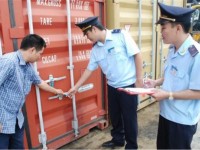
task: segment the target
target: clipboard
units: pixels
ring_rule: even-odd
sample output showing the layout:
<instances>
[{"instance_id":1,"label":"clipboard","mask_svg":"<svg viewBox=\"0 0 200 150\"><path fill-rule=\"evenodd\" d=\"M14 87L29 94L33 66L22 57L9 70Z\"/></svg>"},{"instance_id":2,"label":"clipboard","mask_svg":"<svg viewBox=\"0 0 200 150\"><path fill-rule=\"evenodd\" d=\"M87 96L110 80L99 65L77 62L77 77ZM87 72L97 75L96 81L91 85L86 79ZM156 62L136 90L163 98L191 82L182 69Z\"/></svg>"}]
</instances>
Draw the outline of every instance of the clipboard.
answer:
<instances>
[{"instance_id":1,"label":"clipboard","mask_svg":"<svg viewBox=\"0 0 200 150\"><path fill-rule=\"evenodd\" d=\"M127 92L128 94L135 95L141 94L142 95L149 94L150 95L154 93L154 88L118 88L119 91Z\"/></svg>"}]
</instances>

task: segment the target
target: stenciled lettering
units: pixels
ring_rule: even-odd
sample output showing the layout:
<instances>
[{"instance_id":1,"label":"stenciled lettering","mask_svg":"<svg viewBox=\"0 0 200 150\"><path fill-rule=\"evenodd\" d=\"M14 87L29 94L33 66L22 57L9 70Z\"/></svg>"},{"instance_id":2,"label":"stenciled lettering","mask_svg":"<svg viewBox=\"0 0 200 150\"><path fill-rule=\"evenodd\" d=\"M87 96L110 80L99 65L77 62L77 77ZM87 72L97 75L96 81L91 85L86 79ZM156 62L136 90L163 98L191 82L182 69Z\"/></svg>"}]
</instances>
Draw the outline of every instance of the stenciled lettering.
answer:
<instances>
[{"instance_id":1,"label":"stenciled lettering","mask_svg":"<svg viewBox=\"0 0 200 150\"><path fill-rule=\"evenodd\" d=\"M85 11L89 10L90 2L89 1L77 0L71 0L71 4L70 2L71 6L71 9L76 10L85 10Z\"/></svg>"},{"instance_id":2,"label":"stenciled lettering","mask_svg":"<svg viewBox=\"0 0 200 150\"><path fill-rule=\"evenodd\" d=\"M43 37L44 41L45 39L46 45L50 45L50 41L49 37Z\"/></svg>"},{"instance_id":3,"label":"stenciled lettering","mask_svg":"<svg viewBox=\"0 0 200 150\"><path fill-rule=\"evenodd\" d=\"M85 1L83 5L83 10L87 11L88 9L89 11L90 2L86 1Z\"/></svg>"},{"instance_id":4,"label":"stenciled lettering","mask_svg":"<svg viewBox=\"0 0 200 150\"><path fill-rule=\"evenodd\" d=\"M83 17L76 17L75 20L75 24L76 24L85 20L85 18Z\"/></svg>"},{"instance_id":5,"label":"stenciled lettering","mask_svg":"<svg viewBox=\"0 0 200 150\"><path fill-rule=\"evenodd\" d=\"M77 34L72 36L73 40L73 44L75 45L84 44L90 43L92 42L88 39L87 38L86 36L83 36L83 34Z\"/></svg>"},{"instance_id":6,"label":"stenciled lettering","mask_svg":"<svg viewBox=\"0 0 200 150\"><path fill-rule=\"evenodd\" d=\"M78 51L78 55L76 57L77 60L80 61L84 60L88 60L90 57L91 50L88 50L84 51Z\"/></svg>"},{"instance_id":7,"label":"stenciled lettering","mask_svg":"<svg viewBox=\"0 0 200 150\"><path fill-rule=\"evenodd\" d=\"M61 1L63 0L37 0L36 4L39 5L46 6L57 7L61 7Z\"/></svg>"},{"instance_id":8,"label":"stenciled lettering","mask_svg":"<svg viewBox=\"0 0 200 150\"><path fill-rule=\"evenodd\" d=\"M42 63L44 64L55 63L57 60L56 55L53 55L49 56L43 56L42 59Z\"/></svg>"},{"instance_id":9,"label":"stenciled lettering","mask_svg":"<svg viewBox=\"0 0 200 150\"><path fill-rule=\"evenodd\" d=\"M52 25L52 18L46 18L40 17L40 21L41 25Z\"/></svg>"}]
</instances>

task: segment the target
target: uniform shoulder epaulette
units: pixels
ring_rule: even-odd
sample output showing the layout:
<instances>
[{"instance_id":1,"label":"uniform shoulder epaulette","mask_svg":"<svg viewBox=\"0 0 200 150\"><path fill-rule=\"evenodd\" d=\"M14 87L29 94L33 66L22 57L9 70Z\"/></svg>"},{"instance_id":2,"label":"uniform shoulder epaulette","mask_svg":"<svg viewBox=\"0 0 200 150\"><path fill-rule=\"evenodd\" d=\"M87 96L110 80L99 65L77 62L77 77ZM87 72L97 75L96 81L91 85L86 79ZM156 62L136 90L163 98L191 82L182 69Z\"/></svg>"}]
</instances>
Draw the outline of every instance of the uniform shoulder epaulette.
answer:
<instances>
[{"instance_id":1,"label":"uniform shoulder epaulette","mask_svg":"<svg viewBox=\"0 0 200 150\"><path fill-rule=\"evenodd\" d=\"M193 45L191 45L188 49L189 52L192 57L197 56L195 55L199 53L199 52L195 46Z\"/></svg>"},{"instance_id":2,"label":"uniform shoulder epaulette","mask_svg":"<svg viewBox=\"0 0 200 150\"><path fill-rule=\"evenodd\" d=\"M93 48L97 43L96 41L94 44L93 42Z\"/></svg>"},{"instance_id":3,"label":"uniform shoulder epaulette","mask_svg":"<svg viewBox=\"0 0 200 150\"><path fill-rule=\"evenodd\" d=\"M111 33L121 33L121 29L115 29L111 31L113 32Z\"/></svg>"}]
</instances>

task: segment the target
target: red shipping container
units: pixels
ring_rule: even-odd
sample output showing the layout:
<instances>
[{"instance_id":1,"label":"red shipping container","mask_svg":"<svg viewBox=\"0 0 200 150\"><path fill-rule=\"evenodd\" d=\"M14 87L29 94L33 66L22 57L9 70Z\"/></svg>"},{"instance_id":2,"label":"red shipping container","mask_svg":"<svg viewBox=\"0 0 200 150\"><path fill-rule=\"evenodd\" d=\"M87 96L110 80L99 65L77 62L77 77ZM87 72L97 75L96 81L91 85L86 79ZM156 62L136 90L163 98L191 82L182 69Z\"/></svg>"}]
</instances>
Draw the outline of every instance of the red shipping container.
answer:
<instances>
[{"instance_id":1,"label":"red shipping container","mask_svg":"<svg viewBox=\"0 0 200 150\"><path fill-rule=\"evenodd\" d=\"M1 0L0 11L0 55L6 53L19 49L20 42L25 35L30 33L34 33L38 34L44 38L47 44L47 46L41 59L35 65L42 79L47 81L51 85L62 90L67 92L79 78L87 66L92 46L92 43L84 37L82 31L74 24L79 22L90 16L99 16L99 17L104 25L104 0L20 0ZM90 129L97 126L102 129L108 126L107 107L107 103L105 89L105 80L99 68L93 74L79 90L73 100L66 97L60 98L56 97L50 93L39 90L33 86L31 92L27 98L23 111L26 119L25 122L25 144L26 148L58 148L88 133Z\"/></svg>"}]
</instances>

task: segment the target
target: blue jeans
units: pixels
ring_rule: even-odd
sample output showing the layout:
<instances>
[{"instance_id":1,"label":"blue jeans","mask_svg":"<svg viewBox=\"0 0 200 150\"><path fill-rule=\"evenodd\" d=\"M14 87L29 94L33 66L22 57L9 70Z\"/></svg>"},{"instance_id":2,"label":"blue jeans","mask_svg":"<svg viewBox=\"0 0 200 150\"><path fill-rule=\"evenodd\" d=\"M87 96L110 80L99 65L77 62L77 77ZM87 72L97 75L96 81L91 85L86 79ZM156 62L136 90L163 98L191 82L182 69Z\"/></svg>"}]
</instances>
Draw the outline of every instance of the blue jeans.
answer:
<instances>
[{"instance_id":1,"label":"blue jeans","mask_svg":"<svg viewBox=\"0 0 200 150\"><path fill-rule=\"evenodd\" d=\"M24 149L24 126L20 129L18 125L18 123L16 123L15 132L14 134L8 134L0 133L0 149Z\"/></svg>"}]
</instances>

